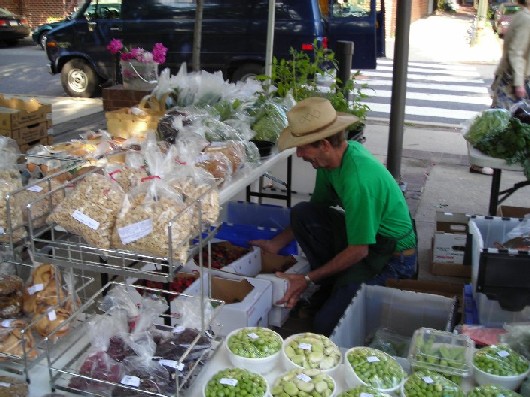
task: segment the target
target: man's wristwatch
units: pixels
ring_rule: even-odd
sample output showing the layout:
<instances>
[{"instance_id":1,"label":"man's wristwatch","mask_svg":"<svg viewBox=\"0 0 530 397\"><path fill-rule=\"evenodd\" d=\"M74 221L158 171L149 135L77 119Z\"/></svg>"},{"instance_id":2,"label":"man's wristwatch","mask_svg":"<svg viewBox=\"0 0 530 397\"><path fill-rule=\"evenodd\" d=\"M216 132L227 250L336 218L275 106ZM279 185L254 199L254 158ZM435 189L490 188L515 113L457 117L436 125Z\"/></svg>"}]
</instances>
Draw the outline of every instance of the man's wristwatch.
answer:
<instances>
[{"instance_id":1,"label":"man's wristwatch","mask_svg":"<svg viewBox=\"0 0 530 397\"><path fill-rule=\"evenodd\" d=\"M315 285L315 284L307 274L303 276L305 277L304 278L309 288L310 287L311 287Z\"/></svg>"}]
</instances>

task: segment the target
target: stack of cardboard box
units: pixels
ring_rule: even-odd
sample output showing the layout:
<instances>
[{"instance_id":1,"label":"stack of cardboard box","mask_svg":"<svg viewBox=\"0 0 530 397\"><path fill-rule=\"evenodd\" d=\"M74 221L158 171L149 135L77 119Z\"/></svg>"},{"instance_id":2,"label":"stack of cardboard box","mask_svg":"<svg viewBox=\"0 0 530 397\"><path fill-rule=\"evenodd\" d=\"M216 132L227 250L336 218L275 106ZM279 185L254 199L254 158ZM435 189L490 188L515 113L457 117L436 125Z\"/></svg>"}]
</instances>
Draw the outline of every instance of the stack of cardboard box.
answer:
<instances>
[{"instance_id":1,"label":"stack of cardboard box","mask_svg":"<svg viewBox=\"0 0 530 397\"><path fill-rule=\"evenodd\" d=\"M49 131L52 126L52 105L42 104L35 99L24 100L16 98L7 98L0 94L0 135L9 137L15 140L18 144L21 152L25 152L31 147L38 144L48 145L52 143L52 138L49 134Z\"/></svg>"}]
</instances>

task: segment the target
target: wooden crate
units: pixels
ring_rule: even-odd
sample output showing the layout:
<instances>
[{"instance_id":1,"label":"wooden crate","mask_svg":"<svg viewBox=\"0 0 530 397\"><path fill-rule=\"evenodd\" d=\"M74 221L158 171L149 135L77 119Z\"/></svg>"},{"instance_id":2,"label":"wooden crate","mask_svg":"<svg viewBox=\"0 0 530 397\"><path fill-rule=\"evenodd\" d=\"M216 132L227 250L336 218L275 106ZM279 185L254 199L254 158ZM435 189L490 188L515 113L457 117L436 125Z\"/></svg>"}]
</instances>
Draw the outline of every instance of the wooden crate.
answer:
<instances>
[{"instance_id":1,"label":"wooden crate","mask_svg":"<svg viewBox=\"0 0 530 397\"><path fill-rule=\"evenodd\" d=\"M42 138L41 138L34 141L22 144L19 144L20 152L24 153L31 148L37 145L49 145L49 137L47 136Z\"/></svg>"},{"instance_id":2,"label":"wooden crate","mask_svg":"<svg viewBox=\"0 0 530 397\"><path fill-rule=\"evenodd\" d=\"M47 121L39 123L20 128L12 131L12 138L18 142L19 146L24 144L38 140L42 138L46 138L48 135Z\"/></svg>"},{"instance_id":3,"label":"wooden crate","mask_svg":"<svg viewBox=\"0 0 530 397\"><path fill-rule=\"evenodd\" d=\"M39 103L36 99L32 98L25 101L18 98L7 98L0 94L0 131L1 135L12 137L12 132L21 128L37 124L38 123L46 123L48 119L51 120L52 106Z\"/></svg>"}]
</instances>

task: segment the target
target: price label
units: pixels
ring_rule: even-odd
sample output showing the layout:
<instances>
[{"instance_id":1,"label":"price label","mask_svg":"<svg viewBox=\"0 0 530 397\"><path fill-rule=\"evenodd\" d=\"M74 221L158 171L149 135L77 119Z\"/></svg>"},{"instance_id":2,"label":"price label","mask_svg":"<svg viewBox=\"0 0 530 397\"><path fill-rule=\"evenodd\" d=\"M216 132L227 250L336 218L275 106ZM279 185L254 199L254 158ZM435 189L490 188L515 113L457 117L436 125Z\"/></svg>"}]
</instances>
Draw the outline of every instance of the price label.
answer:
<instances>
[{"instance_id":1,"label":"price label","mask_svg":"<svg viewBox=\"0 0 530 397\"><path fill-rule=\"evenodd\" d=\"M4 320L0 323L1 327L6 328L11 328L11 327L13 320L14 319L7 319L5 320Z\"/></svg>"},{"instance_id":2,"label":"price label","mask_svg":"<svg viewBox=\"0 0 530 397\"><path fill-rule=\"evenodd\" d=\"M139 387L141 381L139 377L126 375L121 379L121 383L128 386Z\"/></svg>"},{"instance_id":3,"label":"price label","mask_svg":"<svg viewBox=\"0 0 530 397\"><path fill-rule=\"evenodd\" d=\"M307 343L301 343L297 346L301 349L304 350L311 350L312 346L311 344Z\"/></svg>"},{"instance_id":4,"label":"price label","mask_svg":"<svg viewBox=\"0 0 530 397\"><path fill-rule=\"evenodd\" d=\"M32 295L36 293L37 292L43 291L44 287L44 285L42 284L36 284L27 288L28 294Z\"/></svg>"},{"instance_id":5,"label":"price label","mask_svg":"<svg viewBox=\"0 0 530 397\"><path fill-rule=\"evenodd\" d=\"M301 380L302 381L307 383L311 381L313 379L307 375L303 373L297 375L297 379Z\"/></svg>"},{"instance_id":6,"label":"price label","mask_svg":"<svg viewBox=\"0 0 530 397\"><path fill-rule=\"evenodd\" d=\"M500 357L505 358L509 356L511 354L508 351L502 350L497 353Z\"/></svg>"},{"instance_id":7,"label":"price label","mask_svg":"<svg viewBox=\"0 0 530 397\"><path fill-rule=\"evenodd\" d=\"M57 318L55 310L50 310L52 311L48 312L48 317L50 321L55 321Z\"/></svg>"},{"instance_id":8,"label":"price label","mask_svg":"<svg viewBox=\"0 0 530 397\"><path fill-rule=\"evenodd\" d=\"M33 192L34 192L38 193L42 191L44 189L40 186L38 185L35 185L28 187L26 190Z\"/></svg>"},{"instance_id":9,"label":"price label","mask_svg":"<svg viewBox=\"0 0 530 397\"><path fill-rule=\"evenodd\" d=\"M259 339L259 336L257 334L253 333L248 333L250 334L247 334L249 338L254 340Z\"/></svg>"},{"instance_id":10,"label":"price label","mask_svg":"<svg viewBox=\"0 0 530 397\"><path fill-rule=\"evenodd\" d=\"M6 382L0 382L0 387L4 387L8 388L11 387L11 384Z\"/></svg>"},{"instance_id":11,"label":"price label","mask_svg":"<svg viewBox=\"0 0 530 397\"><path fill-rule=\"evenodd\" d=\"M168 367L173 368L179 371L182 371L184 368L184 364L182 363L179 364L178 361L165 359L160 359L159 362L162 365Z\"/></svg>"},{"instance_id":12,"label":"price label","mask_svg":"<svg viewBox=\"0 0 530 397\"><path fill-rule=\"evenodd\" d=\"M71 215L72 217L81 223L90 228L94 230L98 230L100 223L78 210L75 210Z\"/></svg>"},{"instance_id":13,"label":"price label","mask_svg":"<svg viewBox=\"0 0 530 397\"><path fill-rule=\"evenodd\" d=\"M372 363L373 362L378 362L380 361L378 357L374 356L369 356L368 358L367 356L367 361Z\"/></svg>"},{"instance_id":14,"label":"price label","mask_svg":"<svg viewBox=\"0 0 530 397\"><path fill-rule=\"evenodd\" d=\"M184 332L185 328L184 326L180 325L176 326L173 330L173 333L179 334L183 332Z\"/></svg>"},{"instance_id":15,"label":"price label","mask_svg":"<svg viewBox=\"0 0 530 397\"><path fill-rule=\"evenodd\" d=\"M237 379L227 378L221 378L219 381L219 383L224 385L235 386L238 384L238 380Z\"/></svg>"},{"instance_id":16,"label":"price label","mask_svg":"<svg viewBox=\"0 0 530 397\"><path fill-rule=\"evenodd\" d=\"M118 228L118 233L123 244L128 244L135 241L140 239L150 234L153 230L153 226L152 219L147 219L142 221L131 224L124 227Z\"/></svg>"},{"instance_id":17,"label":"price label","mask_svg":"<svg viewBox=\"0 0 530 397\"><path fill-rule=\"evenodd\" d=\"M425 383L430 384L434 383L433 379L431 377L427 376L426 376L422 378Z\"/></svg>"}]
</instances>

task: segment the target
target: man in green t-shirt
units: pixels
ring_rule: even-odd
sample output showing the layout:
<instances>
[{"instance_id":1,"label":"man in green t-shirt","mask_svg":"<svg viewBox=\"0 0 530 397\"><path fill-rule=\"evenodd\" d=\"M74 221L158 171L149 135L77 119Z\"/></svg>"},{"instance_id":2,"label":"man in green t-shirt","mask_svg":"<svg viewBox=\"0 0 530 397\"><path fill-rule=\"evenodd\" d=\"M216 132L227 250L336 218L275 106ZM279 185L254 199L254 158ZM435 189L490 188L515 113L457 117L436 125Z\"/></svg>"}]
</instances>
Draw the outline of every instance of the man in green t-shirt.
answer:
<instances>
[{"instance_id":1,"label":"man in green t-shirt","mask_svg":"<svg viewBox=\"0 0 530 397\"><path fill-rule=\"evenodd\" d=\"M279 137L278 146L280 150L296 147L296 155L311 164L317 171L315 187L310 201L297 204L291 210L291 225L271 240L255 240L250 243L269 252L276 253L295 238L303 251L312 269L307 275L276 273L280 277L289 280L289 287L283 298L277 302L291 308L295 306L303 292L313 283L320 285L318 295L325 297L313 319L314 332L329 335L360 287L362 283L384 285L388 278L412 278L416 271L416 236L406 201L398 184L383 164L358 142L345 140L345 132L347 127L358 120L355 116L337 113L329 101L319 97L310 97L298 103L288 113L288 126Z\"/></svg>"}]
</instances>

